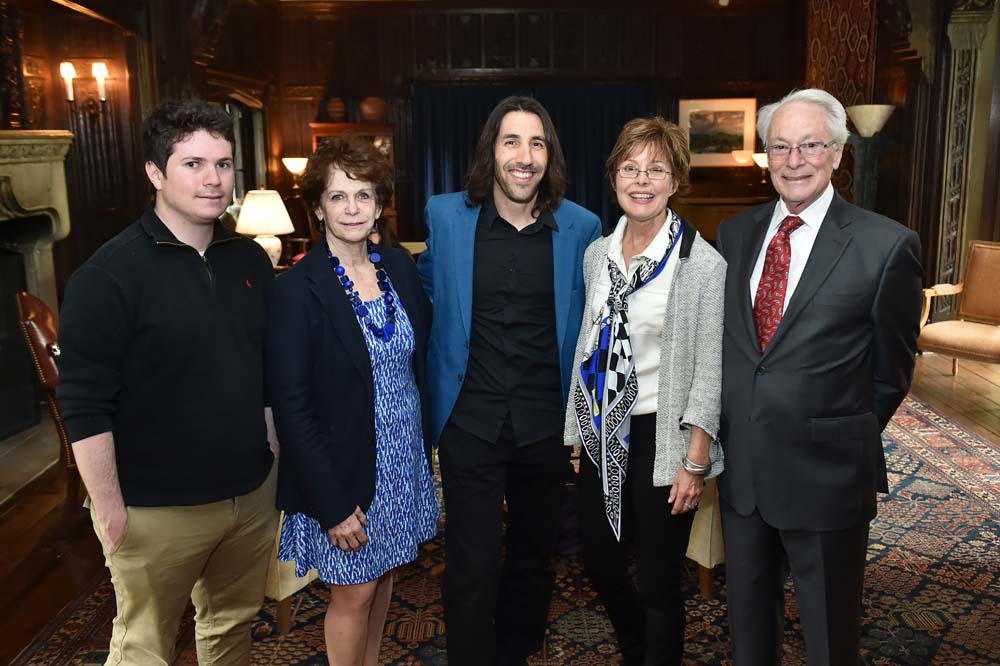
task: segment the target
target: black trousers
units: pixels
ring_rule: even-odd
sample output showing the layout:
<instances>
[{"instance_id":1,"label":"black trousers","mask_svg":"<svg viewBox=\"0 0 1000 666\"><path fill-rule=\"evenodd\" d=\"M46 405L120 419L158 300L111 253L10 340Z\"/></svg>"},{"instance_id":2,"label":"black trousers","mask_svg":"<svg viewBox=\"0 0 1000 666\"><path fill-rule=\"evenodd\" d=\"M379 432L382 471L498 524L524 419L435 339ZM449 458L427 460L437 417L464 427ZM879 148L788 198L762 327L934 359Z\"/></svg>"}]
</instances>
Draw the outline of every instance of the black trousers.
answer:
<instances>
[{"instance_id":1,"label":"black trousers","mask_svg":"<svg viewBox=\"0 0 1000 666\"><path fill-rule=\"evenodd\" d=\"M672 505L668 503L670 487L653 487L652 479L655 450L655 414L632 417L627 475L623 490L622 542L616 541L605 513L602 485L596 468L584 452L581 456L578 496L582 554L586 570L603 602L616 633L626 666L678 666L682 663L685 619L684 595L682 590L684 563L694 512L671 515ZM638 587L628 572L629 555L627 545L629 539L635 544Z\"/></svg>"},{"instance_id":2,"label":"black trousers","mask_svg":"<svg viewBox=\"0 0 1000 666\"><path fill-rule=\"evenodd\" d=\"M784 622L784 584L789 569L793 578L799 610L808 666L855 666L860 663L859 648L864 573L869 529L869 523L835 531L780 530L766 523L757 511L747 517L738 514L726 502L721 502L723 532L726 546L726 572L727 596L735 666L775 666L781 663Z\"/></svg>"},{"instance_id":3,"label":"black trousers","mask_svg":"<svg viewBox=\"0 0 1000 666\"><path fill-rule=\"evenodd\" d=\"M570 451L562 442L561 434L524 447L518 447L508 418L496 443L482 440L449 423L441 436L439 451L445 507L446 567L443 580L443 596L449 666L484 666L521 664L542 646L555 576L551 561L556 545ZM501 569L502 517L505 497L508 510L506 553Z\"/></svg>"}]
</instances>

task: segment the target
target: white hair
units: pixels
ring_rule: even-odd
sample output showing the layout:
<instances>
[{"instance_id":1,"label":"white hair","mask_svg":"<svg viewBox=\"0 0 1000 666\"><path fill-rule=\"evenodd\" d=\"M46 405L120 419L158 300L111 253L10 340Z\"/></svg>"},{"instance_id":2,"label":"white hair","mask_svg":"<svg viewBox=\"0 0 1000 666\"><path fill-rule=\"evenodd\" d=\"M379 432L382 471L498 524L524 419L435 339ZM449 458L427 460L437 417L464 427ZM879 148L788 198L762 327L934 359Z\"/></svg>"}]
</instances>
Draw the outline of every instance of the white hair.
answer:
<instances>
[{"instance_id":1,"label":"white hair","mask_svg":"<svg viewBox=\"0 0 1000 666\"><path fill-rule=\"evenodd\" d=\"M757 132L766 147L769 128L774 114L782 107L793 102L814 104L822 108L826 114L828 128L830 132L832 141L842 146L846 144L849 134L847 127L847 115L844 106L831 94L821 89L812 88L793 91L777 102L764 106L758 111L757 120Z\"/></svg>"}]
</instances>

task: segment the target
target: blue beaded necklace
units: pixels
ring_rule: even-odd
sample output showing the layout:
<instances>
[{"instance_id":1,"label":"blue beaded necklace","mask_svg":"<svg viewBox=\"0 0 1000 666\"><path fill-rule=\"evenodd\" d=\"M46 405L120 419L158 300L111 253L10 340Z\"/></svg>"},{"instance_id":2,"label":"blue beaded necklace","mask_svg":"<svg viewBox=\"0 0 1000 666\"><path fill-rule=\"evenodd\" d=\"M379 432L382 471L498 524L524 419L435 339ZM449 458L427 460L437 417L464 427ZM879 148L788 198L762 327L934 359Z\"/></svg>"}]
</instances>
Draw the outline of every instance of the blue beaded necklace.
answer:
<instances>
[{"instance_id":1,"label":"blue beaded necklace","mask_svg":"<svg viewBox=\"0 0 1000 666\"><path fill-rule=\"evenodd\" d=\"M386 321L383 327L376 326L373 322L370 314L354 287L354 283L347 274L338 257L333 255L328 243L326 244L328 258L359 320L365 324L379 340L386 342L391 339L395 331L396 312L390 279L384 268L381 256L375 249L370 239L366 244L369 259L375 268L377 281L386 309Z\"/></svg>"}]
</instances>

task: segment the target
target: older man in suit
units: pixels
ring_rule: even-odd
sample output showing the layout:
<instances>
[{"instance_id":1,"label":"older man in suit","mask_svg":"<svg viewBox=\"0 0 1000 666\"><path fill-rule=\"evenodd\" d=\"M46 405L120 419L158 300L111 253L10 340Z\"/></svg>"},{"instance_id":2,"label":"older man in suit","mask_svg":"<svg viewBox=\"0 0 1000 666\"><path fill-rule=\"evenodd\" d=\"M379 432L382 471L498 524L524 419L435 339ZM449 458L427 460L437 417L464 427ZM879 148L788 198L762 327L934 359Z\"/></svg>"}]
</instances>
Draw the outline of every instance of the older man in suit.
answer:
<instances>
[{"instance_id":1,"label":"older man in suit","mask_svg":"<svg viewBox=\"0 0 1000 666\"><path fill-rule=\"evenodd\" d=\"M467 181L467 192L434 196L427 202L428 250L421 255L418 267L434 309L428 356L432 443L438 444L446 511L446 564L443 586L449 664L461 666L523 665L543 640L554 577L550 559L555 547L562 492L568 469L568 449L562 445L565 402L584 303L582 259L585 248L601 234L598 217L564 198L565 165L556 132L546 110L534 98L510 97L500 102L485 123ZM505 498L507 506L506 559L500 568L502 517Z\"/></svg>"},{"instance_id":2,"label":"older man in suit","mask_svg":"<svg viewBox=\"0 0 1000 666\"><path fill-rule=\"evenodd\" d=\"M739 214L720 225L717 247L728 262L723 361L723 409L720 435L728 467L719 482L727 556L728 600L736 666L780 665L785 574L789 569L794 579L809 666L857 664L864 573L869 523L876 514L876 492L888 491L881 433L909 389L914 366L922 278L917 234L892 220L844 202L833 190L830 177L839 164L847 134L844 106L822 89L798 90L759 111L758 131L766 146L769 172L780 199Z\"/></svg>"}]
</instances>

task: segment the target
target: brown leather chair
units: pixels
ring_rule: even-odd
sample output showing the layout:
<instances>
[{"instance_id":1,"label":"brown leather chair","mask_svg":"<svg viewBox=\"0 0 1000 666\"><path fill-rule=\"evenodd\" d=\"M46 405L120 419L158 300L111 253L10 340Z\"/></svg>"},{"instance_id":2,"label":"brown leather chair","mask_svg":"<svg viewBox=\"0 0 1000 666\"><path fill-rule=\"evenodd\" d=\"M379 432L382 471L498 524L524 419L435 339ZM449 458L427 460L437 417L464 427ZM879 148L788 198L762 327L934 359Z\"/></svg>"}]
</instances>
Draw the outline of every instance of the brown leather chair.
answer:
<instances>
[{"instance_id":1,"label":"brown leather chair","mask_svg":"<svg viewBox=\"0 0 1000 666\"><path fill-rule=\"evenodd\" d=\"M924 290L924 300L918 349L925 352L932 352L952 357L952 375L957 373L957 358L989 363L1000 363L1000 242L970 241L963 283L957 285L942 283ZM936 296L958 295L958 301L955 319L927 324L932 299Z\"/></svg>"},{"instance_id":2,"label":"brown leather chair","mask_svg":"<svg viewBox=\"0 0 1000 666\"><path fill-rule=\"evenodd\" d=\"M67 471L67 497L71 502L77 500L80 481L71 445L63 423L60 406L55 391L59 383L59 375L56 360L60 353L57 336L57 323L55 315L44 302L27 292L18 292L16 298L19 314L19 322L24 333L38 379L45 392L60 440L60 462Z\"/></svg>"}]
</instances>

